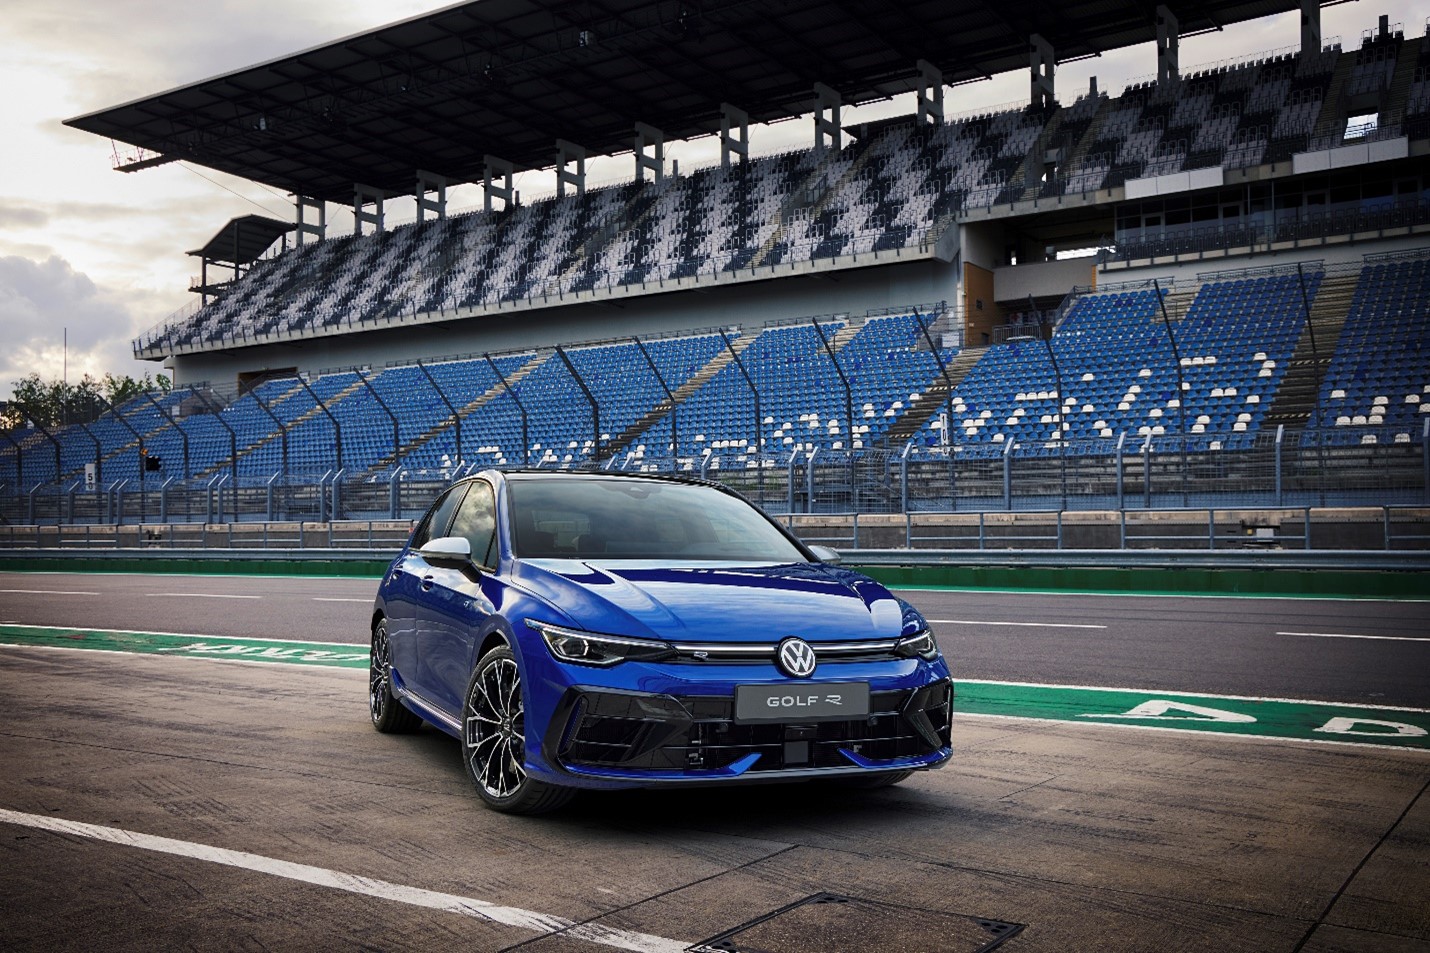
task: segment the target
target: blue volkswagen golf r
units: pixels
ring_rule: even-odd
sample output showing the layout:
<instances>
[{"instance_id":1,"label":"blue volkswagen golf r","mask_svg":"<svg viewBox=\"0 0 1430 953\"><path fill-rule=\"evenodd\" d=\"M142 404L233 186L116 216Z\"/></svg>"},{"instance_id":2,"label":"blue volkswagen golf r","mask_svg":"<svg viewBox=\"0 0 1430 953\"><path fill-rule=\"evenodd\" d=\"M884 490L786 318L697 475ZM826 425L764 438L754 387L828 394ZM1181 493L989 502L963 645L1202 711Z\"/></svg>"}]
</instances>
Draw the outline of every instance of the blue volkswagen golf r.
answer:
<instances>
[{"instance_id":1,"label":"blue volkswagen golf r","mask_svg":"<svg viewBox=\"0 0 1430 953\"><path fill-rule=\"evenodd\" d=\"M719 485L684 478L590 472L488 471L454 484L434 502L381 582L372 618L370 718L379 732L408 732L426 721L459 739L464 765L482 800L500 812L539 813L559 807L578 789L833 778L868 787L896 783L914 770L938 767L950 758L951 675L922 616L875 581L825 561L741 496Z\"/></svg>"}]
</instances>

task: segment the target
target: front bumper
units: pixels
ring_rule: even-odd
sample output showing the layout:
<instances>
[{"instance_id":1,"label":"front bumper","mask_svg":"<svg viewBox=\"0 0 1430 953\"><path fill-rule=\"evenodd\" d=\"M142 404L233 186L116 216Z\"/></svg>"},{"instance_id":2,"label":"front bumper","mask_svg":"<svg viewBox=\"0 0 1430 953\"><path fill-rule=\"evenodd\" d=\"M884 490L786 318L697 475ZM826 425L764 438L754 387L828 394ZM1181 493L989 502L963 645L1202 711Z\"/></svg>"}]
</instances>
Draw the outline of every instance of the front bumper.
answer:
<instances>
[{"instance_id":1,"label":"front bumper","mask_svg":"<svg viewBox=\"0 0 1430 953\"><path fill-rule=\"evenodd\" d=\"M871 684L869 715L847 720L740 723L734 716L733 685L726 694L654 693L585 685L569 686L555 706L542 743L543 760L573 781L649 784L774 780L937 767L951 756L949 727L953 689L951 679L924 666L920 678L902 679L904 686L887 688Z\"/></svg>"}]
</instances>

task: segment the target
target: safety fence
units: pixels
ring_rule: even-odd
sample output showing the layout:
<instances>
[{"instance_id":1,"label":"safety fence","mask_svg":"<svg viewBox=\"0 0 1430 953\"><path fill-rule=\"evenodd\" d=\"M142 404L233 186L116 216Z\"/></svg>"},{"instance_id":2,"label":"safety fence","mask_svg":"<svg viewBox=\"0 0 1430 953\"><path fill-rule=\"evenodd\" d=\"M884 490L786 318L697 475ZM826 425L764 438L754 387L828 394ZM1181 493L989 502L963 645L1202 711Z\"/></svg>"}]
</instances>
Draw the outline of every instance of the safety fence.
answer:
<instances>
[{"instance_id":1,"label":"safety fence","mask_svg":"<svg viewBox=\"0 0 1430 953\"><path fill-rule=\"evenodd\" d=\"M779 457L739 458L711 451L696 459L663 460L627 455L583 467L611 471L677 473L714 480L738 490L772 512L792 514L883 514L993 512L1123 511L1198 508L1391 506L1430 504L1430 420L1409 441L1388 432L1372 443L1358 430L1354 441L1336 430L1293 432L1280 427L1259 433L1123 436L1105 439L1055 441L1032 448L1011 443L922 447L909 444L899 451L840 452L795 450ZM321 474L281 473L235 481L229 469L202 480L142 478L87 486L83 479L19 489L0 484L0 525L223 523L416 518L444 486L475 471L475 465L432 470L395 469L374 475L329 471Z\"/></svg>"}]
</instances>

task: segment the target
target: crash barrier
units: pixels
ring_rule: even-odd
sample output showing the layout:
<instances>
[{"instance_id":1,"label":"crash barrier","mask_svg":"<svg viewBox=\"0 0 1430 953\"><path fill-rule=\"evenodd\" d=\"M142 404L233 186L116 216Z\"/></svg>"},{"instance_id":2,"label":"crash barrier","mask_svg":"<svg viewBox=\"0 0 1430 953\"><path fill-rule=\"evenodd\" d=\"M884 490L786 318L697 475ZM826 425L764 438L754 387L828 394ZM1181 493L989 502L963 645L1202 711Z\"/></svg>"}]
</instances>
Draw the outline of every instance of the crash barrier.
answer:
<instances>
[{"instance_id":1,"label":"crash barrier","mask_svg":"<svg viewBox=\"0 0 1430 953\"><path fill-rule=\"evenodd\" d=\"M839 549L997 551L1019 550L1202 551L1381 551L1430 550L1430 506L1382 506L1330 508L1177 508L1146 510L1072 510L1009 512L804 513L765 509L803 540ZM284 521L115 524L52 524L0 525L0 550L360 550L394 552L404 544L413 524L411 519Z\"/></svg>"}]
</instances>

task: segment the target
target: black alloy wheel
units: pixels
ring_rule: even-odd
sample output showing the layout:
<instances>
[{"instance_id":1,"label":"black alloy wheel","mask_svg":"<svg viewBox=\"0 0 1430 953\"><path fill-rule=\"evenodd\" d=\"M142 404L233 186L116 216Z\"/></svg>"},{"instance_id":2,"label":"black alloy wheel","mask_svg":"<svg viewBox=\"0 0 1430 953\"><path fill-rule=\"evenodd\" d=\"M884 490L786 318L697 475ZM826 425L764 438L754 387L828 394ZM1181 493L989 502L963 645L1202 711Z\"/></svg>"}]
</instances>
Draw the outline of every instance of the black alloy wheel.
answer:
<instances>
[{"instance_id":1,"label":"black alloy wheel","mask_svg":"<svg viewBox=\"0 0 1430 953\"><path fill-rule=\"evenodd\" d=\"M421 725L421 719L398 701L393 695L391 689L391 653L386 619L381 619L373 627L370 652L369 705L371 721L376 730L385 733L406 733L414 731Z\"/></svg>"},{"instance_id":2,"label":"black alloy wheel","mask_svg":"<svg viewBox=\"0 0 1430 953\"><path fill-rule=\"evenodd\" d=\"M525 769L525 715L520 667L509 647L501 646L488 651L479 662L466 690L462 719L462 751L465 768L479 795L488 805L499 811L516 814L536 814L554 810L567 802L575 794L572 789L550 785L530 778Z\"/></svg>"}]
</instances>

